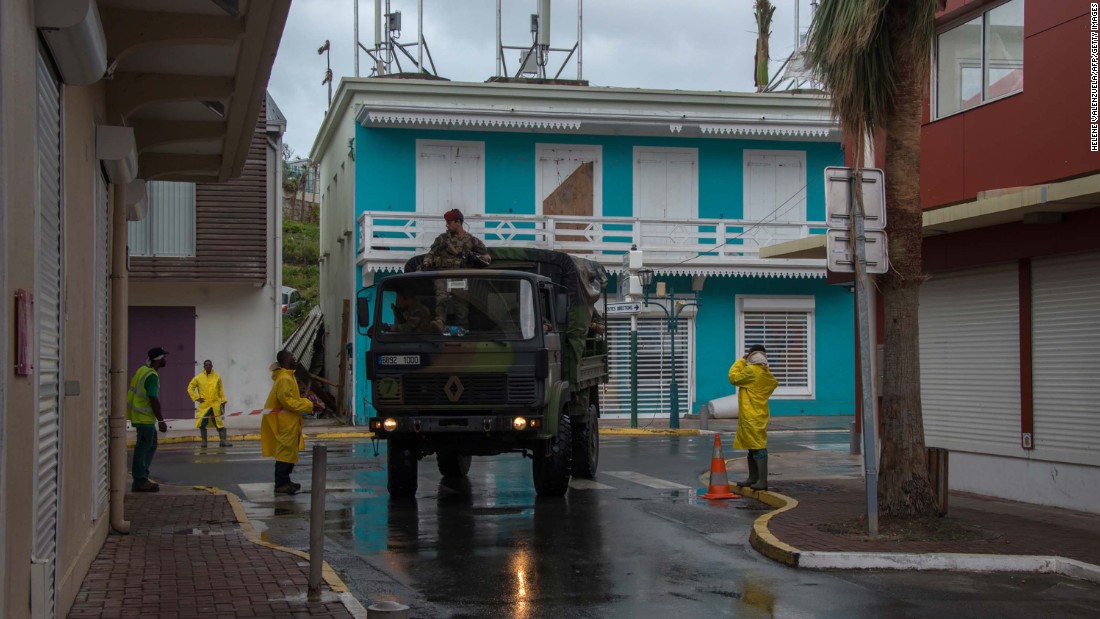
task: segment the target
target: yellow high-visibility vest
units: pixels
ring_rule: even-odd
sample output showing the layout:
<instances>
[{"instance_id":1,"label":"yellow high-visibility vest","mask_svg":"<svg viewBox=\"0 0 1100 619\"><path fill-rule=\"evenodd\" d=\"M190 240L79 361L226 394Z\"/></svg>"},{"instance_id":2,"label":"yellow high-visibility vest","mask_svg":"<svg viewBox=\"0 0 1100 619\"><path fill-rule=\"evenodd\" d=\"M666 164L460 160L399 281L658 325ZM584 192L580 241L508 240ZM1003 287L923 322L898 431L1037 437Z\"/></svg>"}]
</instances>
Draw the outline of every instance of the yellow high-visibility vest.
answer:
<instances>
[{"instance_id":1,"label":"yellow high-visibility vest","mask_svg":"<svg viewBox=\"0 0 1100 619\"><path fill-rule=\"evenodd\" d=\"M145 388L147 378L151 375L157 375L156 370L144 364L135 373L131 380L127 397L127 418L134 424L154 424L158 421L153 411L150 400Z\"/></svg>"}]
</instances>

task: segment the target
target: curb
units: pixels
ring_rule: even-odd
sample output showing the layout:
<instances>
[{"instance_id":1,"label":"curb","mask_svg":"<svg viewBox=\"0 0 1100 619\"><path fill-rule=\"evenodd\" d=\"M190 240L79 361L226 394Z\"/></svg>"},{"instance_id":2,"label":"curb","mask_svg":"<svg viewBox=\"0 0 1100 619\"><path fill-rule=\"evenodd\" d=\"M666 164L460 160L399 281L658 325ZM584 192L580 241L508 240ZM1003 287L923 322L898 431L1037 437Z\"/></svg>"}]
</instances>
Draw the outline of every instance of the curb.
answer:
<instances>
[{"instance_id":1,"label":"curb","mask_svg":"<svg viewBox=\"0 0 1100 619\"><path fill-rule=\"evenodd\" d=\"M269 542L260 538L257 534L238 497L234 494L216 487L202 486L193 486L194 489L221 496L225 496L229 502L239 525L246 538L251 542L271 549L291 554L309 562L309 553ZM366 610L362 605L351 593L347 586L326 561L322 566L322 579L332 592L336 594L340 601L352 616L357 619L365 619L368 615Z\"/></svg>"},{"instance_id":2,"label":"curb","mask_svg":"<svg viewBox=\"0 0 1100 619\"><path fill-rule=\"evenodd\" d=\"M374 433L362 431L342 431L340 432L329 432L303 433L306 439L333 439L356 438L374 438ZM195 443L201 442L201 436L186 435L169 437L158 436L158 445L172 444ZM236 435L227 435L227 440L238 441L259 441L261 437L260 433L249 433ZM127 439L127 448L133 448L136 443L136 439Z\"/></svg>"},{"instance_id":3,"label":"curb","mask_svg":"<svg viewBox=\"0 0 1100 619\"><path fill-rule=\"evenodd\" d=\"M701 432L697 429L652 429L630 428L599 428L599 434L604 435L633 436L698 436Z\"/></svg>"},{"instance_id":4,"label":"curb","mask_svg":"<svg viewBox=\"0 0 1100 619\"><path fill-rule=\"evenodd\" d=\"M820 551L803 551L783 542L770 532L768 524L772 517L798 507L798 501L791 497L769 491L757 491L731 482L731 490L777 508L755 520L749 541L752 547L767 558L792 567L820 570L880 570L937 571L983 573L1022 572L1054 574L1100 584L1100 566L1058 556L1010 555L954 553L892 553Z\"/></svg>"}]
</instances>

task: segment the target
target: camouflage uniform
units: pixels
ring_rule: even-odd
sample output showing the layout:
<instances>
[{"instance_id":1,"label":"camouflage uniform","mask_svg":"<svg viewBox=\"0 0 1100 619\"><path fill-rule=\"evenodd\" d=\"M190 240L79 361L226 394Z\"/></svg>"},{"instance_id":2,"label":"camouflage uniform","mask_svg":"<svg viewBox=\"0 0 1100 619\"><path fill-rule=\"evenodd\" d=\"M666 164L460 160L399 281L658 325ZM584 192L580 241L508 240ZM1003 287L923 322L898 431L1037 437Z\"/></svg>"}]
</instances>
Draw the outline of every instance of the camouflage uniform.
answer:
<instances>
[{"instance_id":1,"label":"camouflage uniform","mask_svg":"<svg viewBox=\"0 0 1100 619\"><path fill-rule=\"evenodd\" d=\"M432 315L429 309L422 303L415 299L410 301L408 307L401 309L394 306L394 312L395 322L391 330L396 333L423 333L432 331Z\"/></svg>"},{"instance_id":2,"label":"camouflage uniform","mask_svg":"<svg viewBox=\"0 0 1100 619\"><path fill-rule=\"evenodd\" d=\"M463 268L469 266L468 257L471 253L482 259L485 263L489 263L491 259L485 245L480 239L469 233L460 236L444 232L437 237L422 264L423 268L433 268L438 270ZM446 323L449 295L446 289L446 281L441 279L434 282L436 297L436 315L439 328ZM456 299L452 308L456 324L468 325L468 305L464 302Z\"/></svg>"},{"instance_id":3,"label":"camouflage uniform","mask_svg":"<svg viewBox=\"0 0 1100 619\"><path fill-rule=\"evenodd\" d=\"M461 237L444 232L437 237L423 261L423 268L448 269L455 269L470 266L467 261L467 257L471 252L487 263L491 260L486 246L480 239L469 233L463 234Z\"/></svg>"}]
</instances>

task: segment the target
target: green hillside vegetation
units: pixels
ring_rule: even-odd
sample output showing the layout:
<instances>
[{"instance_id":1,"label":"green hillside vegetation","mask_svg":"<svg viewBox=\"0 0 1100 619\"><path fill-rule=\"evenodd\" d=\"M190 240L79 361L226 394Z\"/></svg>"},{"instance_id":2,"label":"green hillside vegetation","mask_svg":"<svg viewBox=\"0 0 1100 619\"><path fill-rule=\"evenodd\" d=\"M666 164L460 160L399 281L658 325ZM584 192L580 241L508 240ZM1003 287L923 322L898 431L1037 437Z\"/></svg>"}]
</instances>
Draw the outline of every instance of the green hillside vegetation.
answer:
<instances>
[{"instance_id":1,"label":"green hillside vegetation","mask_svg":"<svg viewBox=\"0 0 1100 619\"><path fill-rule=\"evenodd\" d=\"M303 319L319 301L319 225L285 220L283 224L283 271L282 275L283 285L298 289L303 299L303 305L297 319ZM283 316L283 335L284 341L297 327L296 321Z\"/></svg>"}]
</instances>

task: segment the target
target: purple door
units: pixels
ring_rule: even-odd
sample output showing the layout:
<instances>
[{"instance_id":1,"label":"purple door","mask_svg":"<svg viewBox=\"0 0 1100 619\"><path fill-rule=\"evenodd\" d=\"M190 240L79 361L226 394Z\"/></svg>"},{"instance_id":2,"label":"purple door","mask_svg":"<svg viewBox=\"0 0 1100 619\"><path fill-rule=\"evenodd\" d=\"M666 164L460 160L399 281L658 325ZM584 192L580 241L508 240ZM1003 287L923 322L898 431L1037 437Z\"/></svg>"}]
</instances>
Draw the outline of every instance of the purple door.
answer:
<instances>
[{"instance_id":1,"label":"purple door","mask_svg":"<svg viewBox=\"0 0 1100 619\"><path fill-rule=\"evenodd\" d=\"M165 419L185 419L194 417L194 406L186 392L187 385L196 373L195 346L195 308L174 306L130 306L129 310L128 353L129 368L127 376L131 377L138 367L145 362L148 349L159 346L168 351L167 365L158 372L161 384L160 401Z\"/></svg>"}]
</instances>

